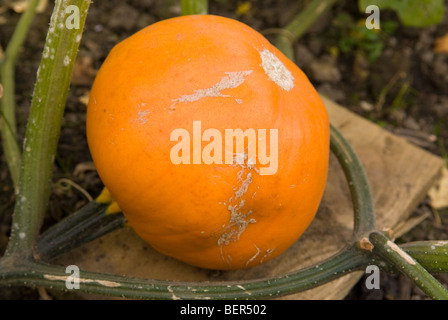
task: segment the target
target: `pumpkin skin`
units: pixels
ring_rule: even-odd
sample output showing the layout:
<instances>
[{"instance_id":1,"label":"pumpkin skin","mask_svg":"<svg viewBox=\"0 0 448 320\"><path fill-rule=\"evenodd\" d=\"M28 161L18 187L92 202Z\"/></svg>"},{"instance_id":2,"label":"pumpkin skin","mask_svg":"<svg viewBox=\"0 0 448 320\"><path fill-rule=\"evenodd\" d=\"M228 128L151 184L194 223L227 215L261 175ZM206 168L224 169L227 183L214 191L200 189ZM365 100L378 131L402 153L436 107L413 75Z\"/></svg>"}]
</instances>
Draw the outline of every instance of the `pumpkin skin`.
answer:
<instances>
[{"instance_id":1,"label":"pumpkin skin","mask_svg":"<svg viewBox=\"0 0 448 320\"><path fill-rule=\"evenodd\" d=\"M223 270L252 267L266 262L282 253L299 238L314 218L326 185L329 156L329 120L324 105L304 73L260 34L246 25L232 19L210 15L178 17L158 22L143 29L115 46L99 70L91 90L87 113L87 138L92 157L99 175L137 234L159 252L198 267ZM190 132L190 141L181 139L192 149L189 159L194 159L199 137L209 128L222 133L222 153L233 152L234 163L180 163L173 163L172 153L187 158L186 148L176 154L181 138L172 139L172 132ZM248 142L242 154L231 149L233 141L224 141L225 129L239 129L246 130L266 129L267 155L271 154L271 172L261 174L261 169L269 167L259 159L248 158ZM271 145L275 140L271 129L278 130L277 145ZM202 139L201 147L204 151L211 140ZM277 168L273 165L277 146ZM258 148L263 140L257 134ZM215 149L210 155L219 154L219 149ZM201 128L192 129L200 122Z\"/></svg>"}]
</instances>

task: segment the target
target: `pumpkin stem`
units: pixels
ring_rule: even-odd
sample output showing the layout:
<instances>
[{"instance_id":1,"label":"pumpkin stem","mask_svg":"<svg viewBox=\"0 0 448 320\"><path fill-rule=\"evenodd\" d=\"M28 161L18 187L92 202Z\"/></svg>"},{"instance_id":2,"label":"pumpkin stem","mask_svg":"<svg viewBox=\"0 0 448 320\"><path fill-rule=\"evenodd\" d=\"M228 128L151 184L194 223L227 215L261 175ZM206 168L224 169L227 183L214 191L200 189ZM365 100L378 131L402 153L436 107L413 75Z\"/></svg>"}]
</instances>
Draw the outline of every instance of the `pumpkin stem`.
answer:
<instances>
[{"instance_id":1,"label":"pumpkin stem","mask_svg":"<svg viewBox=\"0 0 448 320\"><path fill-rule=\"evenodd\" d=\"M206 0L181 0L181 11L182 15L187 15L204 14L208 14L208 1Z\"/></svg>"}]
</instances>

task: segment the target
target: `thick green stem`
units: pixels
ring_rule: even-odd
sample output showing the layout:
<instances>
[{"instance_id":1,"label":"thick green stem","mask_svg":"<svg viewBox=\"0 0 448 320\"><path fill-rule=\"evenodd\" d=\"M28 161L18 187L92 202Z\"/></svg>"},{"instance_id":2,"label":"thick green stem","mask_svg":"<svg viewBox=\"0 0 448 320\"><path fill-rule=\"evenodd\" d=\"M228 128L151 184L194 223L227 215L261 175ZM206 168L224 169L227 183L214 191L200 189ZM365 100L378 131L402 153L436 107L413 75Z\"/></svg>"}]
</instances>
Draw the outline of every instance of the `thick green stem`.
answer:
<instances>
[{"instance_id":1,"label":"thick green stem","mask_svg":"<svg viewBox=\"0 0 448 320\"><path fill-rule=\"evenodd\" d=\"M0 117L1 119L1 129L3 144L3 148L13 184L16 190L19 183L21 160L21 152L17 136L15 112L15 67L20 51L25 40L34 17L39 0L33 0L29 2L27 9L20 19L17 25L5 51L5 54L0 66L1 74L0 76L4 92L1 101Z\"/></svg>"},{"instance_id":2,"label":"thick green stem","mask_svg":"<svg viewBox=\"0 0 448 320\"><path fill-rule=\"evenodd\" d=\"M404 251L410 255L422 265L431 273L448 273L448 240L429 240L427 241L416 241L407 243L400 246Z\"/></svg>"},{"instance_id":3,"label":"thick green stem","mask_svg":"<svg viewBox=\"0 0 448 320\"><path fill-rule=\"evenodd\" d=\"M372 232L369 237L370 240L373 246L373 253L381 257L388 265L392 265L400 272L406 276L431 298L439 300L448 300L448 292L441 283L436 280L424 267L381 232Z\"/></svg>"},{"instance_id":4,"label":"thick green stem","mask_svg":"<svg viewBox=\"0 0 448 320\"><path fill-rule=\"evenodd\" d=\"M335 0L313 0L284 28L288 34L290 34L295 41L301 37L312 25L312 24L328 10L338 1ZM294 60L294 52L292 46L291 37L286 37L280 33L275 42L276 47L280 49L289 59Z\"/></svg>"},{"instance_id":5,"label":"thick green stem","mask_svg":"<svg viewBox=\"0 0 448 320\"><path fill-rule=\"evenodd\" d=\"M326 12L338 1L335 0L312 0L299 15L298 15L287 25L285 29L292 33L296 39L300 38L312 25L312 24Z\"/></svg>"},{"instance_id":6,"label":"thick green stem","mask_svg":"<svg viewBox=\"0 0 448 320\"><path fill-rule=\"evenodd\" d=\"M84 24L90 0L58 0L55 4L44 48L43 55L37 74L37 78L33 95L24 144L19 186L13 219L11 235L7 250L7 255L17 252L21 254L30 255L45 215L50 191L53 166L63 113L70 83L71 75L81 37Z\"/></svg>"},{"instance_id":7,"label":"thick green stem","mask_svg":"<svg viewBox=\"0 0 448 320\"><path fill-rule=\"evenodd\" d=\"M44 260L48 260L53 258L64 252L71 250L100 237L116 229L123 227L125 223L125 219L122 213L107 214L107 210L110 204L93 201L81 208L81 209L59 222L51 228L45 231L39 238L37 244L37 252L39 257Z\"/></svg>"},{"instance_id":8,"label":"thick green stem","mask_svg":"<svg viewBox=\"0 0 448 320\"><path fill-rule=\"evenodd\" d=\"M375 229L375 217L374 206L369 182L364 169L358 157L350 145L347 141L334 126L331 125L330 147L332 151L338 159L346 177L351 194L354 208L354 238L358 240Z\"/></svg>"}]
</instances>

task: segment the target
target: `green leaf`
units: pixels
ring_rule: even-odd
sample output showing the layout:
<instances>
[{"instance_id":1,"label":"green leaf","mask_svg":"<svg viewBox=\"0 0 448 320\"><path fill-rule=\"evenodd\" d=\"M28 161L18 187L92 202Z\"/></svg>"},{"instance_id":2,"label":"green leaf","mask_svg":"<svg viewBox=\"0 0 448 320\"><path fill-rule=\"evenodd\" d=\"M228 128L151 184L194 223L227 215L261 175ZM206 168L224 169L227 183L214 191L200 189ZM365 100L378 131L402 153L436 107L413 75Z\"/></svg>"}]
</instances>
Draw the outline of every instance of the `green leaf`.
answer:
<instances>
[{"instance_id":1,"label":"green leaf","mask_svg":"<svg viewBox=\"0 0 448 320\"><path fill-rule=\"evenodd\" d=\"M403 25L413 27L425 27L439 23L443 19L444 13L444 0L367 0L359 0L358 6L361 12L365 12L367 7L370 5L376 5L380 10L385 9L390 9L395 11Z\"/></svg>"}]
</instances>

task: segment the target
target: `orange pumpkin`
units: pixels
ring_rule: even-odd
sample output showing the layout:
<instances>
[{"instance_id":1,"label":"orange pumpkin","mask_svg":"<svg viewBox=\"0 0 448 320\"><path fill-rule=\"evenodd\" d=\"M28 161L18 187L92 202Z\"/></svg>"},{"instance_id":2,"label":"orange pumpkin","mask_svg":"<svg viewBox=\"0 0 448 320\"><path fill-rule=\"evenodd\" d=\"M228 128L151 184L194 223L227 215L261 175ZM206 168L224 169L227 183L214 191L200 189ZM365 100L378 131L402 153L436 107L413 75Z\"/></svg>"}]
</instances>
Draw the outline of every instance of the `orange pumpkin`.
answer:
<instances>
[{"instance_id":1,"label":"orange pumpkin","mask_svg":"<svg viewBox=\"0 0 448 320\"><path fill-rule=\"evenodd\" d=\"M210 15L178 17L158 22L141 30L115 46L99 70L91 91L87 114L87 137L91 153L100 177L137 233L159 252L199 267L214 269L232 269L256 266L281 254L298 239L314 218L326 185L329 156L329 123L325 107L304 73L260 34L246 25L232 19Z\"/></svg>"}]
</instances>

